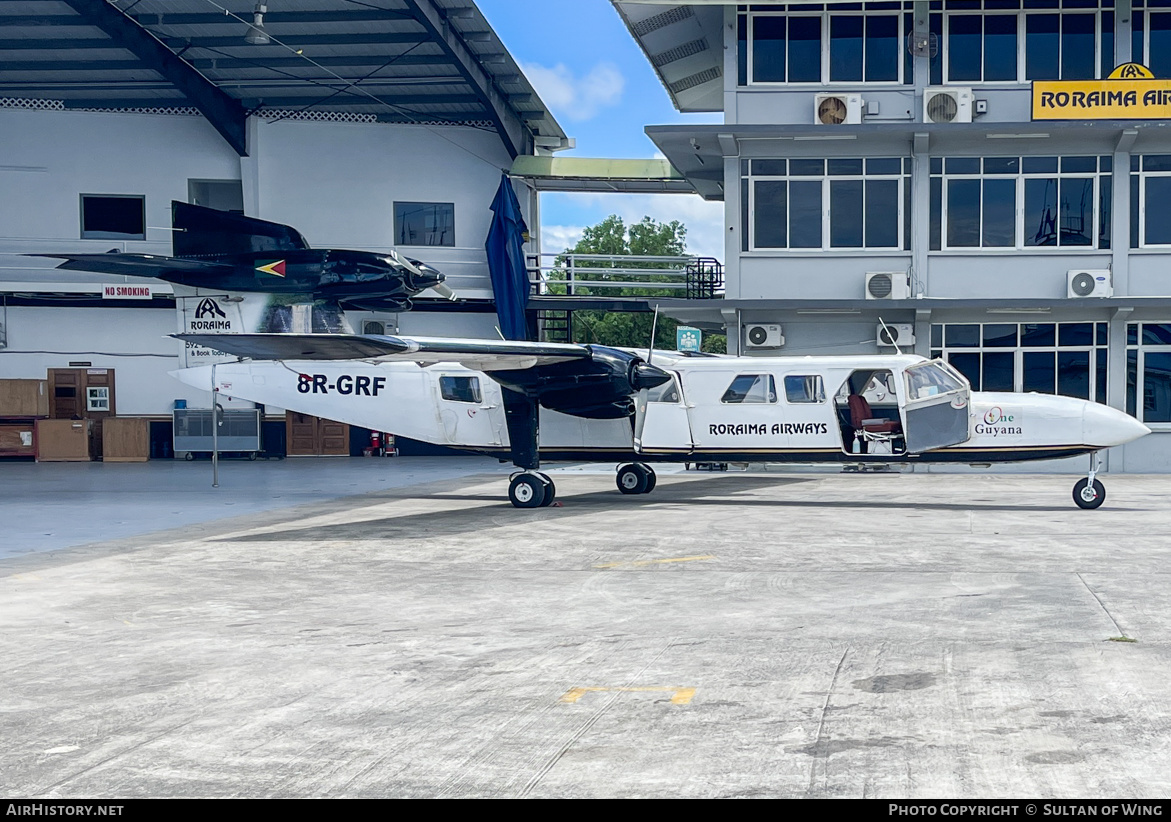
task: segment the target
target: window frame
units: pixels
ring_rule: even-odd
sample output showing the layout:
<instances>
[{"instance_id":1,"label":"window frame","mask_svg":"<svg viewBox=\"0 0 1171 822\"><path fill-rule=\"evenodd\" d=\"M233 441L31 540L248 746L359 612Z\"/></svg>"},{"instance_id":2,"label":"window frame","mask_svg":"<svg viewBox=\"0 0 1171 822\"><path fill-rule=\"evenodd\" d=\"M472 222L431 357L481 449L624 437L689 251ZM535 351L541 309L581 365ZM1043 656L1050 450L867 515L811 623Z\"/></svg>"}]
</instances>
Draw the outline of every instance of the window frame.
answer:
<instances>
[{"instance_id":1,"label":"window frame","mask_svg":"<svg viewBox=\"0 0 1171 822\"><path fill-rule=\"evenodd\" d=\"M977 354L980 359L980 373L978 382L970 379L974 391L996 390L984 388L984 355L990 353L1011 353L1013 357L1013 393L1030 393L1036 389L1025 390L1025 355L1029 353L1052 353L1055 357L1053 395L1059 395L1060 377L1057 368L1057 356L1061 353L1087 353L1089 365L1089 385L1087 401L1105 402L1109 372L1108 341L1108 322L1101 320L1062 321L1047 320L1041 323L1017 321L933 323L931 327L931 358L942 359L962 374L958 366L951 365L950 358L952 354ZM984 339L984 326L1016 325L1016 344L1011 346L987 345ZM1033 345L1023 344L1024 325L1054 325L1054 343L1050 345ZM1070 326L1091 324L1091 344L1061 345L1061 325ZM978 344L974 346L948 345L947 326L973 326L977 328ZM1105 353L1104 362L1100 362L1100 352ZM936 346L936 332L941 335Z\"/></svg>"},{"instance_id":2,"label":"window frame","mask_svg":"<svg viewBox=\"0 0 1171 822\"><path fill-rule=\"evenodd\" d=\"M1047 157L1052 155L997 156L983 155L975 158L965 157L934 158L944 160L942 172L930 172L931 180L940 179L939 228L939 248L930 248L930 252L1014 251L1028 253L1068 253L1072 250L1091 251L1109 250L1102 245L1102 202L1103 184L1111 191L1113 170L1103 171L1102 157L1098 155L1057 155L1058 171L1024 172L1024 161L1030 157ZM1028 180L1057 180L1057 203L1060 210L1060 188L1062 180L1091 180L1093 184L1093 195L1091 244L1061 244L1060 214L1057 225L1057 242L1053 245L1031 245L1027 243L1026 224L1026 201L1027 185ZM950 245L948 236L949 218L948 195L951 182L958 180L980 180L978 245ZM1010 245L984 245L984 180L1014 180L1014 243ZM1067 157L1078 157L1091 156L1095 158L1095 172L1061 171L1062 161ZM977 159L981 165L978 173L948 172L946 162L950 159ZM1018 172L985 172L985 160L1009 160L1018 159ZM1110 215L1112 221L1115 209L1111 202ZM1111 239L1108 230L1105 236L1107 243Z\"/></svg>"},{"instance_id":3,"label":"window frame","mask_svg":"<svg viewBox=\"0 0 1171 822\"><path fill-rule=\"evenodd\" d=\"M811 253L832 252L854 254L862 252L903 253L909 251L910 235L907 224L910 213L911 177L912 159L904 157L828 158L790 158L752 158L745 161L749 165L741 167L742 192L747 182L747 224L742 228L746 241L745 253ZM893 181L898 183L897 206L897 239L895 245L879 245L871 246L866 244L866 182ZM862 230L862 244L857 246L836 246L832 244L832 182L861 181L863 189L863 200L861 208ZM785 220L785 246L759 246L756 239L757 185L758 181L786 183ZM792 246L792 182L819 182L821 199L820 246ZM755 160L786 160L786 174L752 174L752 164ZM863 164L861 174L830 174L828 163L835 160L860 160ZM792 174L792 160L822 161L824 171L819 175ZM898 160L901 164L899 173L877 173L865 171L868 160Z\"/></svg>"},{"instance_id":4,"label":"window frame","mask_svg":"<svg viewBox=\"0 0 1171 822\"><path fill-rule=\"evenodd\" d=\"M1125 399L1127 412L1155 431L1171 431L1171 421L1146 421L1145 389L1146 353L1162 353L1171 354L1171 343L1144 343L1142 325L1167 325L1171 323L1143 321L1127 322L1126 366ZM1136 379L1134 385L1130 384L1132 354L1135 354L1134 371ZM1132 329L1135 333L1135 343L1129 342ZM1140 386L1142 388L1144 402L1139 402Z\"/></svg>"},{"instance_id":5,"label":"window frame","mask_svg":"<svg viewBox=\"0 0 1171 822\"><path fill-rule=\"evenodd\" d=\"M96 239L110 241L144 241L146 237L146 196L133 194L116 194L94 193L79 193L79 239ZM141 204L142 224L142 233L127 233L86 229L86 198L136 200Z\"/></svg>"},{"instance_id":6,"label":"window frame","mask_svg":"<svg viewBox=\"0 0 1171 822\"><path fill-rule=\"evenodd\" d=\"M392 204L393 237L395 246L400 246L426 248L456 248L456 208L454 202L432 201L402 201L394 200ZM423 243L403 241L398 240L401 231L399 213L400 206L449 206L451 215L450 226L450 241L437 243Z\"/></svg>"},{"instance_id":7,"label":"window frame","mask_svg":"<svg viewBox=\"0 0 1171 822\"><path fill-rule=\"evenodd\" d=\"M483 398L479 377L474 375L445 374L439 376L439 388L441 400L449 402L457 402L472 405L482 404ZM471 399L466 399L456 395L461 392L449 389L452 383L458 381L466 381L467 386L470 390Z\"/></svg>"},{"instance_id":8,"label":"window frame","mask_svg":"<svg viewBox=\"0 0 1171 822\"><path fill-rule=\"evenodd\" d=\"M1131 214L1131 221L1137 221L1137 235L1132 224L1131 235L1132 240L1137 236L1137 245L1131 243L1131 249L1164 249L1171 248L1171 240L1165 243L1147 243L1146 238L1146 217L1147 181L1152 178L1171 178L1171 162L1168 163L1167 170L1148 171L1144 168L1147 157L1166 157L1171 160L1171 155L1146 154L1132 155L1132 163L1137 159L1139 166L1139 170L1130 170L1131 181L1138 180L1138 200L1137 209Z\"/></svg>"},{"instance_id":9,"label":"window frame","mask_svg":"<svg viewBox=\"0 0 1171 822\"><path fill-rule=\"evenodd\" d=\"M819 405L827 402L827 397L824 378L822 374L795 373L783 374L781 379L786 405ZM792 399L788 384L789 379L798 379L804 381L811 379L816 380L816 390L812 399ZM805 391L805 386L801 385L801 389L804 396L810 396Z\"/></svg>"},{"instance_id":10,"label":"window frame","mask_svg":"<svg viewBox=\"0 0 1171 822\"><path fill-rule=\"evenodd\" d=\"M758 373L737 373L722 394L720 401L722 405L776 405L779 399L774 375L769 372L760 372ZM727 398L732 389L736 385L737 381L750 376L754 380L740 400L731 400ZM763 377L767 380L765 391L765 398L761 400L749 400L752 391Z\"/></svg>"},{"instance_id":11,"label":"window frame","mask_svg":"<svg viewBox=\"0 0 1171 822\"><path fill-rule=\"evenodd\" d=\"M908 10L905 3L898 9L795 11L787 11L791 6L800 4L791 4L767 11L751 10L739 14L746 19L747 46L745 60L747 69L744 88L776 88L790 86L810 87L823 86L838 88L864 86L871 87L884 86L893 87L911 84L914 80L907 72L908 63L904 55ZM834 80L831 76L831 18L838 19L849 17L874 18L886 16L895 18L898 33L894 54L897 70L897 80L869 80L865 79L866 65L866 35L864 21L862 40L862 64L863 78L859 80ZM786 43L785 80L756 80L755 75L755 20L766 17L779 17L788 20L800 18L818 18L820 22L820 63L818 80L789 81L789 30L786 22L785 42Z\"/></svg>"}]
</instances>

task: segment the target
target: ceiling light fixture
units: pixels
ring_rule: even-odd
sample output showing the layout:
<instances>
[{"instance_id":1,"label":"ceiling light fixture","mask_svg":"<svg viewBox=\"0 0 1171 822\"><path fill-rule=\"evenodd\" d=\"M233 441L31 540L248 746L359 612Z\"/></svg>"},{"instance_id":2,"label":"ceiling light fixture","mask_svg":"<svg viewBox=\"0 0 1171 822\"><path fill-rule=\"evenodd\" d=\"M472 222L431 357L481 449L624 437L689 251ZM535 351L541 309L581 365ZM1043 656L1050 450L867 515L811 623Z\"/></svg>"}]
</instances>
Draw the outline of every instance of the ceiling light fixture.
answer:
<instances>
[{"instance_id":1,"label":"ceiling light fixture","mask_svg":"<svg viewBox=\"0 0 1171 822\"><path fill-rule=\"evenodd\" d=\"M262 2L258 2L253 13L253 22L249 27L248 31L244 38L247 43L251 45L264 45L271 43L271 38L264 29L264 14L267 13L267 5Z\"/></svg>"}]
</instances>

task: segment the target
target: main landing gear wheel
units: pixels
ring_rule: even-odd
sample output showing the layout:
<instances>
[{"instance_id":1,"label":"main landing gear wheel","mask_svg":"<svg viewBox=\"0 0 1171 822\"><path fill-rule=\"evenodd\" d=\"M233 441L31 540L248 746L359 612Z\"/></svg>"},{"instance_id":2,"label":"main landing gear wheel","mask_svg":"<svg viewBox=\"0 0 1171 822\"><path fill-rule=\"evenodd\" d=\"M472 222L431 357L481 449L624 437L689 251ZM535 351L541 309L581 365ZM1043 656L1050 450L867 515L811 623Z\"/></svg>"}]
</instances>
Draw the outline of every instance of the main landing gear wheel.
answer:
<instances>
[{"instance_id":1,"label":"main landing gear wheel","mask_svg":"<svg viewBox=\"0 0 1171 822\"><path fill-rule=\"evenodd\" d=\"M533 472L523 472L513 477L510 482L509 491L509 500L517 508L530 508L543 507L551 504L555 496L555 488L552 482L546 475Z\"/></svg>"},{"instance_id":2,"label":"main landing gear wheel","mask_svg":"<svg viewBox=\"0 0 1171 822\"><path fill-rule=\"evenodd\" d=\"M624 494L640 494L649 493L655 486L657 478L654 471L647 465L640 463L622 465L617 472L616 483L618 490Z\"/></svg>"},{"instance_id":3,"label":"main landing gear wheel","mask_svg":"<svg viewBox=\"0 0 1171 822\"><path fill-rule=\"evenodd\" d=\"M1083 478L1076 483L1073 490L1073 498L1078 507L1085 509L1096 509L1102 505L1106 496L1106 492L1103 483L1096 479Z\"/></svg>"}]
</instances>

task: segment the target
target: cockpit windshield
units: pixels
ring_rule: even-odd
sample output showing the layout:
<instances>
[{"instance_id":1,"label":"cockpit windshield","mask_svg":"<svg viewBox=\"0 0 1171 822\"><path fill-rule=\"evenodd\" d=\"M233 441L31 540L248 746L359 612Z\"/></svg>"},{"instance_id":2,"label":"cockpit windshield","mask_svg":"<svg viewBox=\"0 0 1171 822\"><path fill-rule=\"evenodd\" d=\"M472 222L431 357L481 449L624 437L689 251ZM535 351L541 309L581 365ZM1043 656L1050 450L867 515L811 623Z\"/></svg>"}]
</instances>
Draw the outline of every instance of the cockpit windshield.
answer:
<instances>
[{"instance_id":1,"label":"cockpit windshield","mask_svg":"<svg viewBox=\"0 0 1171 822\"><path fill-rule=\"evenodd\" d=\"M938 359L929 362L908 367L905 371L908 400L915 400L968 388L966 380L948 364Z\"/></svg>"}]
</instances>

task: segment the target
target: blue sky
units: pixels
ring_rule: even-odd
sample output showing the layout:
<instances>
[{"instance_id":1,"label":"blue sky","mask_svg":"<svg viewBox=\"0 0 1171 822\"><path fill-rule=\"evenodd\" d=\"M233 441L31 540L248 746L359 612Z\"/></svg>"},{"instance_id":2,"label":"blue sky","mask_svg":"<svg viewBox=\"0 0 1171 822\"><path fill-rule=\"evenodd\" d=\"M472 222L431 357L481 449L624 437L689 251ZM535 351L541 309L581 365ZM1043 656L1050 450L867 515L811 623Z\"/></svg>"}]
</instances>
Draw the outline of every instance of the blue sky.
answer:
<instances>
[{"instance_id":1,"label":"blue sky","mask_svg":"<svg viewBox=\"0 0 1171 822\"><path fill-rule=\"evenodd\" d=\"M608 0L476 0L477 4L568 135L577 139L577 148L561 156L647 158L656 156L656 148L643 131L646 124L720 122L720 114L684 115L676 111L653 69ZM583 227L597 223L614 212L630 223L648 215L660 221L681 220L688 228L688 251L723 259L722 204L705 203L697 195L542 194L542 227L545 252L560 251L577 240Z\"/></svg>"}]
</instances>

